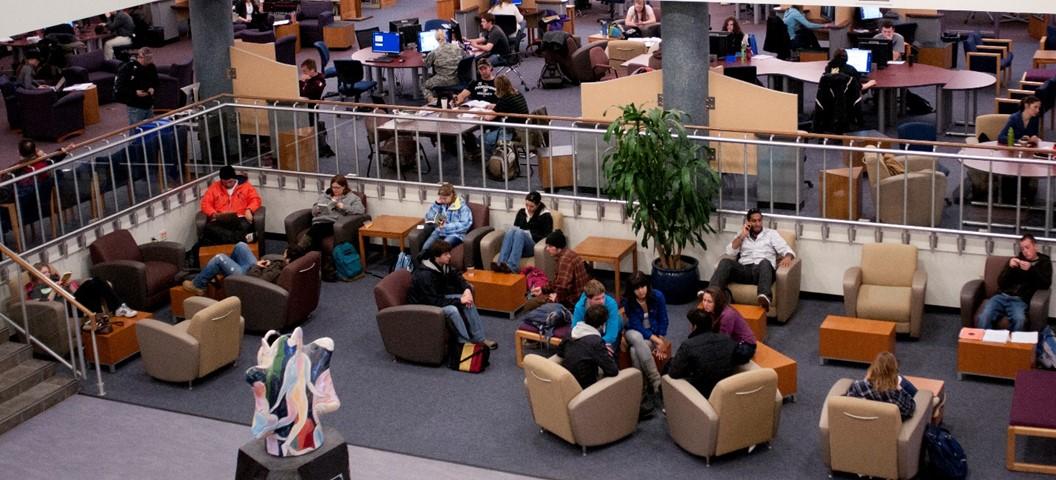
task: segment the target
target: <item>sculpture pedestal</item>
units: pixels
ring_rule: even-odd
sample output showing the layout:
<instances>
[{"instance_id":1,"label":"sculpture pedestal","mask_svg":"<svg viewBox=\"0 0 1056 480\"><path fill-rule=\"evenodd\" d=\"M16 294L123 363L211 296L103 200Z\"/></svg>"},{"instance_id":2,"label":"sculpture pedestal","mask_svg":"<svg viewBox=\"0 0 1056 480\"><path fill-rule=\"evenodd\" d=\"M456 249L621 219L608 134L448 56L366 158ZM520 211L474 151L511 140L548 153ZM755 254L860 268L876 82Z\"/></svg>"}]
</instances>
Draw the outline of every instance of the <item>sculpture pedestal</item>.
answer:
<instances>
[{"instance_id":1,"label":"sculpture pedestal","mask_svg":"<svg viewBox=\"0 0 1056 480\"><path fill-rule=\"evenodd\" d=\"M324 445L312 452L305 455L293 457L276 457L267 453L264 439L255 439L248 442L239 449L236 471L236 479L262 479L275 480L282 479L325 480L350 478L347 444L336 429L323 425Z\"/></svg>"}]
</instances>

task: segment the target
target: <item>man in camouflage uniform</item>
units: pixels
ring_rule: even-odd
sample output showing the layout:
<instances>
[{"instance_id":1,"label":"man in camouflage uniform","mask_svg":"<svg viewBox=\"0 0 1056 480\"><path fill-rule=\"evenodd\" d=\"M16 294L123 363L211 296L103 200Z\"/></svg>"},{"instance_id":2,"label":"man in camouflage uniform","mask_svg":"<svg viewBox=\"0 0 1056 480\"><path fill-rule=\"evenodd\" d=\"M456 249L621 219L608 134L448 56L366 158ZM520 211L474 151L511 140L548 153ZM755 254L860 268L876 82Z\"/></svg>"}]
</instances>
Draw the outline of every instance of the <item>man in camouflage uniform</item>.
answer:
<instances>
[{"instance_id":1,"label":"man in camouflage uniform","mask_svg":"<svg viewBox=\"0 0 1056 480\"><path fill-rule=\"evenodd\" d=\"M426 68L433 68L434 74L422 83L422 91L429 104L434 104L436 100L432 88L457 85L459 81L457 74L458 65L463 57L463 50L458 46L447 42L445 29L437 29L435 33L439 46L428 54L424 61Z\"/></svg>"}]
</instances>

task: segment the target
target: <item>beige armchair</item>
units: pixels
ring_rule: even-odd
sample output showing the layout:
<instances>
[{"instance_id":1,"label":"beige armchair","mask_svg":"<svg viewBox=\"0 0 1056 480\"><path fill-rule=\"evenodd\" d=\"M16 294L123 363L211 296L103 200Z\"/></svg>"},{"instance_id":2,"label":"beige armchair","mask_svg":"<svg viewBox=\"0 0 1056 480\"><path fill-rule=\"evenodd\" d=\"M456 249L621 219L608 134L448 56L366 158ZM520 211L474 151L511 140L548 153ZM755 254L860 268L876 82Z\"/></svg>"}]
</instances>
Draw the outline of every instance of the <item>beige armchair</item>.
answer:
<instances>
[{"instance_id":1,"label":"beige armchair","mask_svg":"<svg viewBox=\"0 0 1056 480\"><path fill-rule=\"evenodd\" d=\"M8 281L9 295L4 306L6 314L19 328L28 323L29 333L46 347L62 357L69 355L71 346L69 341L76 341L76 335L73 330L78 328L74 319L67 315L65 303L60 296L57 301L25 300L25 311L28 322L23 322L22 300L25 296L24 286L30 281L30 274L23 272ZM26 342L31 344L33 351L39 355L46 355L46 351L39 345L31 342ZM25 336L19 332L18 337L20 342L25 342Z\"/></svg>"},{"instance_id":2,"label":"beige armchair","mask_svg":"<svg viewBox=\"0 0 1056 480\"><path fill-rule=\"evenodd\" d=\"M793 231L783 230L777 231L797 255L789 267L780 267L776 270L773 288L773 298L767 316L783 323L787 322L798 306L801 280L801 260L796 249L796 237ZM755 305L758 297L757 286L753 284L741 284L730 282L727 287L733 295L733 303ZM726 256L722 257L735 260L733 256Z\"/></svg>"},{"instance_id":3,"label":"beige armchair","mask_svg":"<svg viewBox=\"0 0 1056 480\"><path fill-rule=\"evenodd\" d=\"M941 223L948 179L946 175L936 170L935 158L916 155L895 156L876 153L867 153L862 158L868 173L869 191L873 199L879 222L892 224L926 226L935 226Z\"/></svg>"},{"instance_id":4,"label":"beige armchair","mask_svg":"<svg viewBox=\"0 0 1056 480\"><path fill-rule=\"evenodd\" d=\"M997 141L1001 128L1006 124L1010 114L985 114L976 116L975 123L974 137L965 137L965 142L971 144L979 143L979 136L984 133L989 141Z\"/></svg>"},{"instance_id":5,"label":"beige armchair","mask_svg":"<svg viewBox=\"0 0 1056 480\"><path fill-rule=\"evenodd\" d=\"M844 396L853 381L845 378L837 381L830 390L823 407L819 423L822 456L825 464L832 471L855 473L860 475L894 479L906 479L914 477L918 471L924 429L931 417L933 392L919 389L915 397L916 409L911 418L902 422L899 410L895 404Z\"/></svg>"},{"instance_id":6,"label":"beige armchair","mask_svg":"<svg viewBox=\"0 0 1056 480\"><path fill-rule=\"evenodd\" d=\"M603 378L586 389L582 389L570 372L561 366L557 357L552 360L531 353L524 358L525 386L534 421L543 430L549 431L570 443L580 445L585 456L588 447L610 443L629 435L636 430L642 389L642 373L636 369L622 369L617 376Z\"/></svg>"},{"instance_id":7,"label":"beige armchair","mask_svg":"<svg viewBox=\"0 0 1056 480\"><path fill-rule=\"evenodd\" d=\"M190 389L193 380L203 377L225 365L232 364L238 359L244 328L244 320L241 316L241 301L235 296L218 301L202 297L189 297L184 302L184 309L189 319L174 325L151 319L142 320L136 323L136 332L145 369L151 377L168 382L187 382Z\"/></svg>"},{"instance_id":8,"label":"beige armchair","mask_svg":"<svg viewBox=\"0 0 1056 480\"><path fill-rule=\"evenodd\" d=\"M669 431L676 444L694 455L704 456L709 465L712 457L771 441L776 435L779 424L782 397L777 388L777 374L773 369L754 368L731 376L719 382L712 391L710 398L706 398L687 381L665 375L662 380L662 388Z\"/></svg>"},{"instance_id":9,"label":"beige armchair","mask_svg":"<svg viewBox=\"0 0 1056 480\"><path fill-rule=\"evenodd\" d=\"M917 248L911 245L875 243L862 246L861 266L848 269L844 274L843 283L845 312L848 316L874 320L895 321L897 333L906 333L919 339L927 279L927 273L917 267Z\"/></svg>"},{"instance_id":10,"label":"beige armchair","mask_svg":"<svg viewBox=\"0 0 1056 480\"><path fill-rule=\"evenodd\" d=\"M545 252L545 238L535 244L533 257L523 257L519 263L519 267L522 271L526 266L534 266L542 270L550 279L554 279L556 275L556 260ZM490 269L491 263L496 262L501 249L506 230L502 228L493 231L484 236L480 243L480 251L484 269ZM550 210L555 231L563 228L563 216L559 211Z\"/></svg>"}]
</instances>

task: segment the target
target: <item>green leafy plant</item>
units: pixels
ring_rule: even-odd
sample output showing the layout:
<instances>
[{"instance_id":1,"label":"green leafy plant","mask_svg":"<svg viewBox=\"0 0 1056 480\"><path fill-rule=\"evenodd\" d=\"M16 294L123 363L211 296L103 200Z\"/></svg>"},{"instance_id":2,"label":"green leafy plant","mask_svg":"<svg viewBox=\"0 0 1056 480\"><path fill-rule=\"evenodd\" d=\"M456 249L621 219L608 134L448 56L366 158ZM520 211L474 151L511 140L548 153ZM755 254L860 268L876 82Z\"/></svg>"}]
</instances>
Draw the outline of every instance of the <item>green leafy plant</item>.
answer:
<instances>
[{"instance_id":1,"label":"green leafy plant","mask_svg":"<svg viewBox=\"0 0 1056 480\"><path fill-rule=\"evenodd\" d=\"M603 138L612 145L604 155L604 173L608 183L607 192L611 197L626 201L625 213L632 220L634 233L642 237L642 246L648 248L650 241L656 249L660 266L667 269L682 269L681 253L688 244L707 249L704 234L715 232L710 223L720 186L719 177L709 164L714 155L714 149L688 140L683 123L684 114L680 111L655 108L646 110L632 104L621 107L621 115L612 122Z\"/></svg>"}]
</instances>

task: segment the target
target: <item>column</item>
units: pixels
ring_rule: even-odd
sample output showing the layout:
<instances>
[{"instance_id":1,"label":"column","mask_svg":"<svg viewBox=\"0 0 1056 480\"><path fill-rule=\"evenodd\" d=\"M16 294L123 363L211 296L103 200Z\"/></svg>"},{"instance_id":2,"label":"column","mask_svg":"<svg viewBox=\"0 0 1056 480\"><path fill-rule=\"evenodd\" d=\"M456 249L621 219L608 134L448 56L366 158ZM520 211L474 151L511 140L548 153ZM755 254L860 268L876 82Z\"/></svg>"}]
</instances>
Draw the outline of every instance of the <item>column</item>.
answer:
<instances>
[{"instance_id":1,"label":"column","mask_svg":"<svg viewBox=\"0 0 1056 480\"><path fill-rule=\"evenodd\" d=\"M189 5L195 75L200 83L199 95L202 100L219 94L232 92L232 82L229 77L230 59L229 47L233 42L231 3L226 1L206 0L190 0Z\"/></svg>"},{"instance_id":2,"label":"column","mask_svg":"<svg viewBox=\"0 0 1056 480\"><path fill-rule=\"evenodd\" d=\"M705 104L708 93L709 49L708 33L710 24L708 2L663 1L662 21L663 79L663 103L665 108L684 111L688 116L687 123L699 125L708 124L708 114Z\"/></svg>"}]
</instances>

